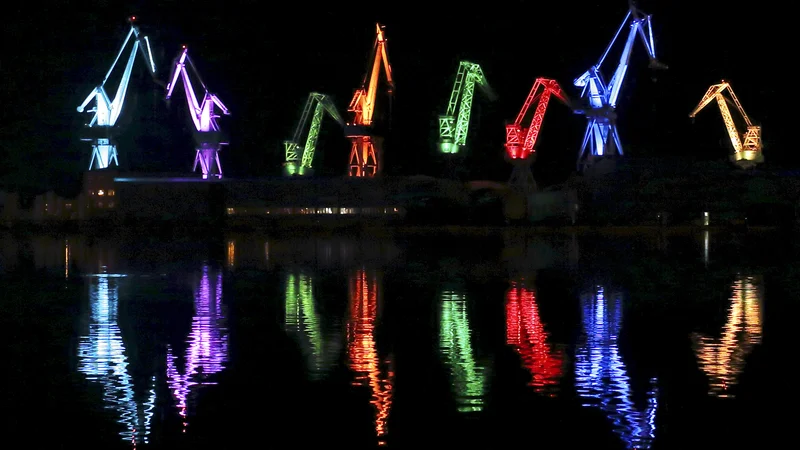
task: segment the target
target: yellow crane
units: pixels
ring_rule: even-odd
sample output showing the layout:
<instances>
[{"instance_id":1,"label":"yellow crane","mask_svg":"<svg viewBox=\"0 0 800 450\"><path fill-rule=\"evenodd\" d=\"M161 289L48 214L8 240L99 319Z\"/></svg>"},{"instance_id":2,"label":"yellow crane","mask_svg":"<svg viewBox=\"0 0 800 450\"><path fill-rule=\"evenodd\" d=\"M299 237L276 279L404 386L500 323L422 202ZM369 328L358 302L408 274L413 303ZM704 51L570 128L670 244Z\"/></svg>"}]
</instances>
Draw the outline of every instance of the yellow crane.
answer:
<instances>
[{"instance_id":1,"label":"yellow crane","mask_svg":"<svg viewBox=\"0 0 800 450\"><path fill-rule=\"evenodd\" d=\"M711 85L699 103L689 115L691 119L713 100L716 100L733 146L734 152L730 159L742 168L750 168L763 161L761 131L761 126L753 125L728 82L723 79L720 84ZM737 129L728 106L729 101L733 102L746 123L746 131L741 135ZM722 95L727 90L732 100Z\"/></svg>"}]
</instances>

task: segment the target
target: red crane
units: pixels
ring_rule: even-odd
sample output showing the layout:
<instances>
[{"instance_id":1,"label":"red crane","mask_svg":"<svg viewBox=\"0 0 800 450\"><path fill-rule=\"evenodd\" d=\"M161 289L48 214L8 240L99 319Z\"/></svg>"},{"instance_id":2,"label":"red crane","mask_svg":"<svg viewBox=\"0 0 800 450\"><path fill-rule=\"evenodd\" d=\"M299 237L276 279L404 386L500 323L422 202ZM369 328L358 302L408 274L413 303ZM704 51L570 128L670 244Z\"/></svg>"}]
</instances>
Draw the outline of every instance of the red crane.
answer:
<instances>
[{"instance_id":1,"label":"red crane","mask_svg":"<svg viewBox=\"0 0 800 450\"><path fill-rule=\"evenodd\" d=\"M381 68L382 65L385 72L389 95L393 94L394 86L391 68L388 57L383 29L382 25L376 23L376 39L371 53L370 68L365 76L360 88L356 90L349 106L348 111L353 113L353 120L345 126L345 135L351 142L351 149L349 159L349 176L362 177L372 177L378 174L382 167L382 137L374 135L374 127L373 118Z\"/></svg>"},{"instance_id":2,"label":"red crane","mask_svg":"<svg viewBox=\"0 0 800 450\"><path fill-rule=\"evenodd\" d=\"M551 95L554 95L566 105L570 106L570 101L556 80L540 77L535 80L534 84L514 122L506 125L506 157L514 166L509 184L527 194L535 190L535 182L529 166L535 161L535 145L540 132L543 120ZM523 123L532 104L537 103L529 126L525 127Z\"/></svg>"}]
</instances>

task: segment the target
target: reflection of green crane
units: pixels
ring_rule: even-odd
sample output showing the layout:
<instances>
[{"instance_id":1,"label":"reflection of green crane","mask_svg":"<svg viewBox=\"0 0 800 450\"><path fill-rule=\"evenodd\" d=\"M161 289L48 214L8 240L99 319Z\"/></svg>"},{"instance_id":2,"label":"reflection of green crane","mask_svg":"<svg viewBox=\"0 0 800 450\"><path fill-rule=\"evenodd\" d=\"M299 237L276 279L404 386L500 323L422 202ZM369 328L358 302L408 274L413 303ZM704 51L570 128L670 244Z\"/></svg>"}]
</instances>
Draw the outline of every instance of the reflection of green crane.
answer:
<instances>
[{"instance_id":1,"label":"reflection of green crane","mask_svg":"<svg viewBox=\"0 0 800 450\"><path fill-rule=\"evenodd\" d=\"M447 108L446 114L439 117L439 148L442 153L455 154L465 145L476 83L483 88L484 92L493 100L494 95L486 80L480 65L461 60ZM456 110L458 106L458 114L456 118Z\"/></svg>"},{"instance_id":2,"label":"reflection of green crane","mask_svg":"<svg viewBox=\"0 0 800 450\"><path fill-rule=\"evenodd\" d=\"M292 139L284 142L285 146L285 154L284 171L286 175L310 175L312 171L313 159L324 113L326 112L343 127L344 122L333 104L326 95L314 92L310 92ZM306 139L305 145L301 147L299 143L313 108L313 115Z\"/></svg>"},{"instance_id":3,"label":"reflection of green crane","mask_svg":"<svg viewBox=\"0 0 800 450\"><path fill-rule=\"evenodd\" d=\"M324 337L319 313L316 311L312 280L309 276L302 274L288 274L285 292L285 324L286 330L302 337L302 349L308 360L309 367L315 375L319 375L328 368L330 354L324 347Z\"/></svg>"},{"instance_id":4,"label":"reflection of green crane","mask_svg":"<svg viewBox=\"0 0 800 450\"><path fill-rule=\"evenodd\" d=\"M476 362L470 340L471 334L467 313L465 295L445 290L442 294L442 307L440 323L440 350L446 358L454 379L452 384L459 404L458 409L461 412L481 411L483 406L483 398L485 390L485 368Z\"/></svg>"}]
</instances>

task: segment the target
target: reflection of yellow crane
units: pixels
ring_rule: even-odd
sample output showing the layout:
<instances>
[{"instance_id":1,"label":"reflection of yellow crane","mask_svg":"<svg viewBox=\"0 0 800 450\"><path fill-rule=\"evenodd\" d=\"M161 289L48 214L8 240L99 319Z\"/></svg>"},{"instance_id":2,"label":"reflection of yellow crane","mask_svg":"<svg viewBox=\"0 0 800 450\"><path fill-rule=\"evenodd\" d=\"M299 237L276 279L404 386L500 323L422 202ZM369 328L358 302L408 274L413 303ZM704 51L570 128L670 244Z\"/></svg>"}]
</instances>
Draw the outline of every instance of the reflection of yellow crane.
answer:
<instances>
[{"instance_id":1,"label":"reflection of yellow crane","mask_svg":"<svg viewBox=\"0 0 800 450\"><path fill-rule=\"evenodd\" d=\"M733 146L734 153L730 158L743 168L753 167L757 163L763 162L761 132L761 127L752 124L750 120L728 82L723 80L720 84L712 85L688 117L694 118L696 114L713 100L716 100ZM722 95L727 88L732 101L745 121L747 131L741 136L734 123L727 103L728 99Z\"/></svg>"}]
</instances>

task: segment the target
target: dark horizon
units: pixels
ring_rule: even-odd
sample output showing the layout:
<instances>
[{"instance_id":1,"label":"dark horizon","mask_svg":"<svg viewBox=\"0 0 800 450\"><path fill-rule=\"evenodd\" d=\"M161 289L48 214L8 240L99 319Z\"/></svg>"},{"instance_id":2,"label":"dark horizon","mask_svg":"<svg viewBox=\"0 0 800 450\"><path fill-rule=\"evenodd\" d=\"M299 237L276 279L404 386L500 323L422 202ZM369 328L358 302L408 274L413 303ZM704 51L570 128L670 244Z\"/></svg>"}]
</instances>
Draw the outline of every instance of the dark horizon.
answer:
<instances>
[{"instance_id":1,"label":"dark horizon","mask_svg":"<svg viewBox=\"0 0 800 450\"><path fill-rule=\"evenodd\" d=\"M376 21L386 26L389 56L396 82L391 133L386 142L385 174L441 176L441 156L436 149L437 116L444 112L459 60L479 62L498 97L493 103L476 91L465 162L471 179L507 180L511 167L503 158L504 124L514 119L536 77L554 77L574 100L580 95L571 81L597 62L625 16L627 2L621 0L605 8L595 5L578 8L530 6L518 1L504 8L439 12L431 9L422 14L357 5L317 14L271 10L272 15L262 15L263 4L248 2L242 7L203 13L203 4L179 2L135 2L127 8L93 2L83 10L55 6L33 15L14 10L5 30L7 42L27 42L10 50L5 73L10 115L4 122L1 179L5 184L58 189L74 184L88 165L91 149L77 138L89 116L74 111L109 68L128 30L127 17L137 14L141 30L151 38L159 79L167 81L173 59L185 43L205 82L233 112L219 121L232 143L220 153L226 177L278 176L283 158L283 140L291 137L309 91L329 94L346 121L349 100L364 76ZM622 143L627 156L667 156L725 160L730 145L717 107L712 104L699 114L694 124L687 116L710 85L728 79L751 119L764 127L764 154L768 165L793 166L800 161L786 144L785 119L768 106L778 103L777 90L768 84L777 72L778 59L760 57L759 50L774 47L777 33L766 9L729 5L723 8L693 4L691 9L642 1L637 6L652 15L658 58L670 68L656 73L648 69L645 49L637 41L617 111ZM190 173L194 153L183 92L177 94L167 108L163 88L152 82L138 59L123 112L119 146L120 170ZM573 169L587 120L553 100L550 104L538 144L537 178L554 179L568 175ZM334 121L324 120L315 162L318 175L345 175L349 144ZM607 80L615 67L622 42L618 40L602 68ZM744 17L749 23L747 33L734 33Z\"/></svg>"}]
</instances>

